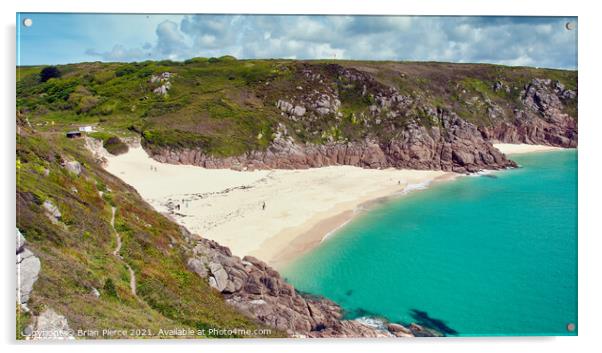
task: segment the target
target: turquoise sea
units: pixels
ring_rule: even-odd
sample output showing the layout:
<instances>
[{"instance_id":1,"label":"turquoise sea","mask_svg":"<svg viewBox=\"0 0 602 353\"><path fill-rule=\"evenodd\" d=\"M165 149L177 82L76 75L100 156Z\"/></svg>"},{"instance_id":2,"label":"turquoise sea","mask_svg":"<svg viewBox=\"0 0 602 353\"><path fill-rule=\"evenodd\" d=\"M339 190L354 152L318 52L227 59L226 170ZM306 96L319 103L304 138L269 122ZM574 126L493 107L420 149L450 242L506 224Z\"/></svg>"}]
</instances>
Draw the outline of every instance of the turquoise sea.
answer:
<instances>
[{"instance_id":1,"label":"turquoise sea","mask_svg":"<svg viewBox=\"0 0 602 353\"><path fill-rule=\"evenodd\" d=\"M301 291L325 296L341 304L347 318L375 316L402 323L417 322L443 331L450 335L468 336L495 335L575 335L577 331L567 332L567 324L574 323L577 327L577 150L510 155L522 168L497 172L489 175L465 177L388 201L361 215L324 241L321 246L290 264L280 272Z\"/></svg>"}]
</instances>

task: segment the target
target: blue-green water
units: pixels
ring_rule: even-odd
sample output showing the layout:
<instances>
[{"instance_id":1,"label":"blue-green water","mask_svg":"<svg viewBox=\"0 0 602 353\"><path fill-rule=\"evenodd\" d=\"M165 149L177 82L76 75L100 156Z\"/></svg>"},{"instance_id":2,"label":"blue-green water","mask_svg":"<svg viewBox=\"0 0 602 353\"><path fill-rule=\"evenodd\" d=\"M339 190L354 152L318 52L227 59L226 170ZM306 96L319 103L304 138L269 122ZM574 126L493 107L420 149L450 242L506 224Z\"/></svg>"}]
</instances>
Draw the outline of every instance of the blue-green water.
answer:
<instances>
[{"instance_id":1,"label":"blue-green water","mask_svg":"<svg viewBox=\"0 0 602 353\"><path fill-rule=\"evenodd\" d=\"M488 335L573 335L577 332L567 332L567 323L577 323L577 151L571 150L510 156L523 168L493 173L494 177L467 177L413 193L380 206L357 218L328 239L318 248L283 269L284 276L300 290L332 299L343 307L348 318L363 316L381 316L400 323L419 322L461 336Z\"/></svg>"}]
</instances>

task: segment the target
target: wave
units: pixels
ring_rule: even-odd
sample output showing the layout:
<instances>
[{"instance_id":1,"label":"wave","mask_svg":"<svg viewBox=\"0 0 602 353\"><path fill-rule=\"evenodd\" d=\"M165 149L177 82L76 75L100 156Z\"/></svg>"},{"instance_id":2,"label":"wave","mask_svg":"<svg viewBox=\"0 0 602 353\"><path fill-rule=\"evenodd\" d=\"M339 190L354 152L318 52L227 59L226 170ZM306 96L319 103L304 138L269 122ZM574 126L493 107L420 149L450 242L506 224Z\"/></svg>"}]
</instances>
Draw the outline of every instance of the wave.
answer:
<instances>
[{"instance_id":1,"label":"wave","mask_svg":"<svg viewBox=\"0 0 602 353\"><path fill-rule=\"evenodd\" d=\"M387 331L386 322L382 319L372 317L364 316L365 317L360 317L353 320L357 322L358 322L366 326L367 326L383 331Z\"/></svg>"},{"instance_id":2,"label":"wave","mask_svg":"<svg viewBox=\"0 0 602 353\"><path fill-rule=\"evenodd\" d=\"M349 223L352 219L353 217L344 222L334 229L324 235L320 241L320 242L324 242L326 240L332 235Z\"/></svg>"},{"instance_id":3,"label":"wave","mask_svg":"<svg viewBox=\"0 0 602 353\"><path fill-rule=\"evenodd\" d=\"M404 195L417 190L422 190L427 189L432 182L432 180L428 180L423 182L411 184L406 185L404 188L400 193L400 194Z\"/></svg>"}]
</instances>

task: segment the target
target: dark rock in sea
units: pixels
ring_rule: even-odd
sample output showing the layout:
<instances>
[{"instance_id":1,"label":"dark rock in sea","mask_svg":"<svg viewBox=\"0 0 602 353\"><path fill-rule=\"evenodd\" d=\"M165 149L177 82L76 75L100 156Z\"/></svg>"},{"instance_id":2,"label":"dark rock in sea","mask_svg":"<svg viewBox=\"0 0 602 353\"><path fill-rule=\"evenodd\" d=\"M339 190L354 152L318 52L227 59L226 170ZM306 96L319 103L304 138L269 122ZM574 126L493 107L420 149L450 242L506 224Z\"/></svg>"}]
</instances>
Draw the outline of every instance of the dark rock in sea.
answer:
<instances>
[{"instance_id":1,"label":"dark rock in sea","mask_svg":"<svg viewBox=\"0 0 602 353\"><path fill-rule=\"evenodd\" d=\"M436 332L447 335L456 335L459 333L450 327L443 321L429 316L427 312L415 309L412 309L410 314L414 320L418 323L410 325L410 330L414 333L420 333L421 335L426 333L431 334L434 332Z\"/></svg>"},{"instance_id":2,"label":"dark rock in sea","mask_svg":"<svg viewBox=\"0 0 602 353\"><path fill-rule=\"evenodd\" d=\"M482 177L490 178L493 179L497 179L498 177L498 176L491 174L483 174Z\"/></svg>"}]
</instances>

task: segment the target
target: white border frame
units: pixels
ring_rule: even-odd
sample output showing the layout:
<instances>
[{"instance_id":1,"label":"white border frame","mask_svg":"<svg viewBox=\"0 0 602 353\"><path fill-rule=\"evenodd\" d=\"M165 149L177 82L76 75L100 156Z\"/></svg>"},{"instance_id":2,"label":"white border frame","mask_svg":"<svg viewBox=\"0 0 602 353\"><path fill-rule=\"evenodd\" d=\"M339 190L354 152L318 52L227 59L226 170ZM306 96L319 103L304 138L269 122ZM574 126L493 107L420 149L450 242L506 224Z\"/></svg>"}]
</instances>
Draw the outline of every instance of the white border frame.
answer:
<instances>
[{"instance_id":1,"label":"white border frame","mask_svg":"<svg viewBox=\"0 0 602 353\"><path fill-rule=\"evenodd\" d=\"M83 342L68 345L46 344L42 347L37 344L23 344L15 342L14 297L14 281L0 289L3 307L0 331L7 351L81 352L82 348L95 352L105 352L109 349L152 352L166 352L175 349L180 352L217 351L222 352L305 352L309 349L316 352L332 351L361 352L376 350L394 351L402 349L416 351L484 352L529 351L562 352L589 350L589 347L601 346L597 337L600 317L601 279L600 215L602 209L596 201L600 196L600 166L596 163L602 150L598 133L602 128L598 104L601 79L600 74L600 12L595 10L594 1L527 0L433 0L411 1L376 0L365 1L343 0L227 0L212 1L170 0L165 2L142 0L117 1L109 0L88 0L77 2L70 0L16 0L11 3L1 2L3 52L2 59L2 81L0 98L4 114L1 162L2 168L2 200L0 212L5 251L12 253L3 255L4 279L14 279L14 259L12 255L15 219L15 122L15 13L19 12L180 13L331 14L443 15L579 16L579 58L578 62L580 95L579 189L579 336L546 338L539 337L469 338L391 340L336 339L324 340L235 340L143 342L139 341Z\"/></svg>"}]
</instances>

